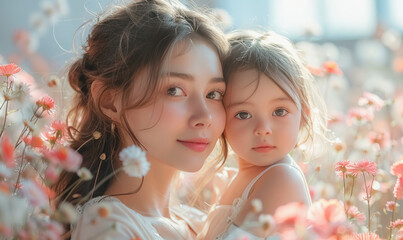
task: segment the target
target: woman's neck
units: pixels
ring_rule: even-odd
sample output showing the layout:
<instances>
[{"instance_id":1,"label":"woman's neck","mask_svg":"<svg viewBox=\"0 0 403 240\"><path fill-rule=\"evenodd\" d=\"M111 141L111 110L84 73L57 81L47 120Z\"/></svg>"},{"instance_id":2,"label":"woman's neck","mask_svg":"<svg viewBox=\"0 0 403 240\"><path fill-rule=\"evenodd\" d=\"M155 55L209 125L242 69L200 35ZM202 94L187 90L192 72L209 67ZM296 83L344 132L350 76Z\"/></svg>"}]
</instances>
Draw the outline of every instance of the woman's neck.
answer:
<instances>
[{"instance_id":1,"label":"woman's neck","mask_svg":"<svg viewBox=\"0 0 403 240\"><path fill-rule=\"evenodd\" d=\"M116 196L118 199L128 207L141 214L146 216L157 217L170 217L169 203L171 183L177 170L156 160L149 158L150 164L150 169L145 177L141 189L135 194L122 195ZM105 195L114 195L123 193L132 192L140 187L141 183L141 179L128 176L124 171L120 171L115 178L105 193Z\"/></svg>"}]
</instances>

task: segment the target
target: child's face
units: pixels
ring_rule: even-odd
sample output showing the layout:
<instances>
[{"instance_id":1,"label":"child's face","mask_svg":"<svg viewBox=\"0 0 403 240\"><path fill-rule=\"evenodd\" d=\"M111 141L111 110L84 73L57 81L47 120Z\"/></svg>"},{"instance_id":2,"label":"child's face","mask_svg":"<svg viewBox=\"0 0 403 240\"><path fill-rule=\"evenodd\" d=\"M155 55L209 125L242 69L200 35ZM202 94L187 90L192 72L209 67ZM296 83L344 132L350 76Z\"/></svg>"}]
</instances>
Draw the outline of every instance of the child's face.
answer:
<instances>
[{"instance_id":1,"label":"child's face","mask_svg":"<svg viewBox=\"0 0 403 240\"><path fill-rule=\"evenodd\" d=\"M165 77L165 81L155 103L138 109L132 109L127 112L127 118L134 134L147 150L147 156L150 161L151 165L161 163L183 171L198 171L213 149L216 142L224 130L225 120L225 112L222 101L222 96L225 91L225 87L220 60L214 49L202 39L194 39L187 47L181 43L174 47L172 55L168 60L166 76L169 72L170 76Z\"/></svg>"},{"instance_id":2,"label":"child's face","mask_svg":"<svg viewBox=\"0 0 403 240\"><path fill-rule=\"evenodd\" d=\"M224 101L227 114L225 133L227 139L232 148L239 158L247 164L262 166L270 165L283 158L294 148L296 144L301 121L301 110L298 109L293 101L269 78L261 72L259 82L257 70L247 70L245 71L238 71L231 75L228 80L227 90Z\"/></svg>"}]
</instances>

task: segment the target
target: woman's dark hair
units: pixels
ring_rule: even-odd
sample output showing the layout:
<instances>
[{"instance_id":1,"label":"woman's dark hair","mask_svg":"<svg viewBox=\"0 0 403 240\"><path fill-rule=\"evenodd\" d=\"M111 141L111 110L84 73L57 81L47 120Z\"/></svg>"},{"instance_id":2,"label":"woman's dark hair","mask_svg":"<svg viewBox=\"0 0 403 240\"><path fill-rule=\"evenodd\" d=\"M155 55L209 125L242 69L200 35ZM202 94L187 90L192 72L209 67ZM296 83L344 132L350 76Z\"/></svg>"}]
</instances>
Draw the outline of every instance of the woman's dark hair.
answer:
<instances>
[{"instance_id":1,"label":"woman's dark hair","mask_svg":"<svg viewBox=\"0 0 403 240\"><path fill-rule=\"evenodd\" d=\"M83 182L74 189L73 194L63 193L65 189L75 183L79 178L75 172L62 172L59 180L54 187L55 191L60 195L58 204L63 200L77 205L77 196L82 197L91 192L95 184L113 172L113 160L118 158L119 153L123 147L123 133L127 133L136 145L142 146L128 127L128 123L123 110L121 117L120 125L105 115L100 108L99 101L94 101L94 96L91 90L91 85L95 80L101 82L103 87L98 99L102 99L105 92L111 90L122 93L122 106L127 106L124 110L140 107L152 101L161 83L160 75L164 62L172 49L178 42L190 39L195 36L201 37L215 47L218 55L222 62L228 48L228 44L222 32L204 15L195 11L187 9L177 2L169 2L162 0L146 0L133 2L128 5L116 7L110 11L95 24L88 38L83 56L71 65L68 75L69 83L75 91L74 105L67 116L67 122L71 139L70 146L81 154L83 158L82 167L88 168L95 177L89 181ZM131 93L135 81L143 81L146 90L140 95L132 97ZM110 184L110 180L91 193L93 197L103 195ZM94 140L94 132L102 133L101 138ZM146 79L135 77L145 72ZM227 152L226 146L223 151L224 158ZM105 160L100 159L101 155L106 156Z\"/></svg>"}]
</instances>

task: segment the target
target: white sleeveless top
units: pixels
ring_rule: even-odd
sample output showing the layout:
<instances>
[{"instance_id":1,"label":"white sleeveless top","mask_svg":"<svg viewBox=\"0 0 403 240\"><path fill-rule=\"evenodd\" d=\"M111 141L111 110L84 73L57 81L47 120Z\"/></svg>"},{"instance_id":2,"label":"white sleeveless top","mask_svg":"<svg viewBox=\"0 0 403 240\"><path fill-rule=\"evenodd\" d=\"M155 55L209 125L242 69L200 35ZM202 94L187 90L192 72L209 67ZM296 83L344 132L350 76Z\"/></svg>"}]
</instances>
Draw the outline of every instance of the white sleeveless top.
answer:
<instances>
[{"instance_id":1,"label":"white sleeveless top","mask_svg":"<svg viewBox=\"0 0 403 240\"><path fill-rule=\"evenodd\" d=\"M279 165L295 167L302 176L304 180L305 189L308 199L310 199L309 190L304 175L302 171L292 158L290 163L277 163L269 166L252 180L244 190L242 196L239 198L235 198L232 205L213 205L209 213L205 226L199 234L197 239L201 239L209 230L216 237L213 239L220 240L225 240L240 239L240 237L249 237L246 239L254 239L258 240L265 239L281 239L275 236L271 236L266 238L262 238L254 235L248 232L237 226L233 223L236 218L243 207L249 196L250 191L254 185L267 171L276 166L281 166ZM290 158L290 156L286 156Z\"/></svg>"},{"instance_id":2,"label":"white sleeveless top","mask_svg":"<svg viewBox=\"0 0 403 240\"><path fill-rule=\"evenodd\" d=\"M202 221L205 214L193 208L182 205L171 209L171 213L178 218L173 219L162 217L153 217L145 216L129 208L118 199L114 197L109 197L101 196L90 200L77 210L81 213L81 217L76 225L72 229L72 240L102 239L121 240L139 239L146 240L171 240L193 239L194 237L190 229L191 227L196 232L201 228L196 223ZM99 214L99 208L103 206L107 211L109 216L102 218Z\"/></svg>"}]
</instances>

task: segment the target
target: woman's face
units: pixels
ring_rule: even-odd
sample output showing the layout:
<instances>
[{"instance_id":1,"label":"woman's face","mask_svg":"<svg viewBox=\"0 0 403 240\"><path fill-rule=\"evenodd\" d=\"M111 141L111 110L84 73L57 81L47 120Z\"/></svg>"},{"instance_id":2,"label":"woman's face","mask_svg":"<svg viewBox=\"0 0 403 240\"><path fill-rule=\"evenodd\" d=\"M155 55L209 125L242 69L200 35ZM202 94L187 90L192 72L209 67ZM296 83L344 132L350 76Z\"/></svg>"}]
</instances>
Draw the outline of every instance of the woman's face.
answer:
<instances>
[{"instance_id":1,"label":"woman's face","mask_svg":"<svg viewBox=\"0 0 403 240\"><path fill-rule=\"evenodd\" d=\"M155 160L182 171L196 171L201 168L205 160L211 152L224 129L225 121L225 112L222 101L225 87L220 60L214 48L201 38L193 38L191 42L180 42L173 49L172 55L168 59L163 75L163 85L155 102L144 107L128 110L126 114L131 130L147 151L147 157L152 165ZM141 87L134 91L134 95Z\"/></svg>"}]
</instances>

